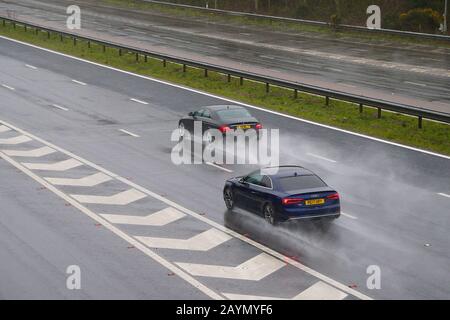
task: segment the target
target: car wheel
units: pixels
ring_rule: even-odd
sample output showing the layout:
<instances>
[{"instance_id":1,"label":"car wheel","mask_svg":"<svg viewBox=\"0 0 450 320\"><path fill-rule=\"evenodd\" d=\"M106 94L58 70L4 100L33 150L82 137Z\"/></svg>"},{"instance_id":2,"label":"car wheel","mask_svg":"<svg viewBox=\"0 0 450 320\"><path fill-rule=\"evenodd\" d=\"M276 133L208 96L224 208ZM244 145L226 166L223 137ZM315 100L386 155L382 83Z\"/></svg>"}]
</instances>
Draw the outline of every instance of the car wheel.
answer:
<instances>
[{"instance_id":1,"label":"car wheel","mask_svg":"<svg viewBox=\"0 0 450 320\"><path fill-rule=\"evenodd\" d=\"M266 204L264 207L264 217L267 222L272 225L276 225L277 223L276 214L272 204Z\"/></svg>"},{"instance_id":2,"label":"car wheel","mask_svg":"<svg viewBox=\"0 0 450 320\"><path fill-rule=\"evenodd\" d=\"M232 210L234 207L234 200L232 190L229 188L227 188L224 192L224 199L226 206L228 210Z\"/></svg>"}]
</instances>

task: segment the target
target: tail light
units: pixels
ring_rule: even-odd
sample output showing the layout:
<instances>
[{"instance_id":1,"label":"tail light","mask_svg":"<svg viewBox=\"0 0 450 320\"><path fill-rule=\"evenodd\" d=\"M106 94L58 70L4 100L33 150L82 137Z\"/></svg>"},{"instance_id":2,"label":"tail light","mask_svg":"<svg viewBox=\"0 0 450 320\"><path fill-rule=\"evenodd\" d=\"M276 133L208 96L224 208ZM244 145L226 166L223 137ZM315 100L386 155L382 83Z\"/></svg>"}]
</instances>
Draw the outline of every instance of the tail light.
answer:
<instances>
[{"instance_id":1,"label":"tail light","mask_svg":"<svg viewBox=\"0 0 450 320\"><path fill-rule=\"evenodd\" d=\"M301 203L305 200L304 199L296 198L285 198L283 199L282 200L282 204L285 205L292 205Z\"/></svg>"},{"instance_id":2,"label":"tail light","mask_svg":"<svg viewBox=\"0 0 450 320\"><path fill-rule=\"evenodd\" d=\"M255 128L258 130L263 129L263 128L262 124L258 123L259 124L256 124Z\"/></svg>"},{"instance_id":3,"label":"tail light","mask_svg":"<svg viewBox=\"0 0 450 320\"><path fill-rule=\"evenodd\" d=\"M231 130L231 128L225 125L219 127L219 131L222 133L225 133Z\"/></svg>"},{"instance_id":4,"label":"tail light","mask_svg":"<svg viewBox=\"0 0 450 320\"><path fill-rule=\"evenodd\" d=\"M332 194L328 196L327 195L327 199L334 200L339 200L340 198L338 193L333 193L335 194Z\"/></svg>"}]
</instances>

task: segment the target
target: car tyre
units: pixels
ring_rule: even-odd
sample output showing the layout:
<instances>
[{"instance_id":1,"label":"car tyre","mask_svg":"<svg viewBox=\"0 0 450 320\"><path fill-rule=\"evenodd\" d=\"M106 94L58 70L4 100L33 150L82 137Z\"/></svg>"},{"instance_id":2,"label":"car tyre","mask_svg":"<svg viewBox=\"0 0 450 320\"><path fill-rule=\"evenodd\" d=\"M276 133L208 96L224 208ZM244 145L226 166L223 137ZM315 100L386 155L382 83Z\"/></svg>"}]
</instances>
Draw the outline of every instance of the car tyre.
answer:
<instances>
[{"instance_id":1,"label":"car tyre","mask_svg":"<svg viewBox=\"0 0 450 320\"><path fill-rule=\"evenodd\" d=\"M234 207L235 206L233 194L232 190L230 188L226 188L224 192L224 199L227 209L231 211Z\"/></svg>"},{"instance_id":2,"label":"car tyre","mask_svg":"<svg viewBox=\"0 0 450 320\"><path fill-rule=\"evenodd\" d=\"M264 219L270 224L274 226L278 224L278 219L277 219L275 210L272 204L269 203L265 205L263 211L264 215Z\"/></svg>"}]
</instances>

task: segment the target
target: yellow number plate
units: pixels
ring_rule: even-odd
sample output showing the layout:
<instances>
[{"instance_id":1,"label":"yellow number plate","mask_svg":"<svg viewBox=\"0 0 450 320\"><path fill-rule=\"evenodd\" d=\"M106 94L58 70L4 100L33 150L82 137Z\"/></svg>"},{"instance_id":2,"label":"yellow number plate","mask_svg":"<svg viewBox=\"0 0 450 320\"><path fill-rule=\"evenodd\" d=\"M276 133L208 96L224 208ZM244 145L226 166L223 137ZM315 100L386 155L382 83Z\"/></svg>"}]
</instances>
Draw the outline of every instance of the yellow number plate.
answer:
<instances>
[{"instance_id":1,"label":"yellow number plate","mask_svg":"<svg viewBox=\"0 0 450 320\"><path fill-rule=\"evenodd\" d=\"M305 201L305 204L309 206L314 205L320 205L325 203L325 199L316 199L314 200L309 200Z\"/></svg>"},{"instance_id":2,"label":"yellow number plate","mask_svg":"<svg viewBox=\"0 0 450 320\"><path fill-rule=\"evenodd\" d=\"M251 127L251 125L240 125L236 127L239 129L250 129Z\"/></svg>"}]
</instances>

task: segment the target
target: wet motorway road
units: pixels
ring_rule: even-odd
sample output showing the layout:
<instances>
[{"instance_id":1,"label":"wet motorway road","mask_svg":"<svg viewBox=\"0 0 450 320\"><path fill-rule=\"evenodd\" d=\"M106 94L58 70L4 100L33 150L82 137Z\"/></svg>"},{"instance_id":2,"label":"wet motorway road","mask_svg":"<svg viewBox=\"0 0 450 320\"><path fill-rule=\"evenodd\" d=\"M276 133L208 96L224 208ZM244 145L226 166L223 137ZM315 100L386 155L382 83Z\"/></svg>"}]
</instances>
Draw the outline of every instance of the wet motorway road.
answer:
<instances>
[{"instance_id":1,"label":"wet motorway road","mask_svg":"<svg viewBox=\"0 0 450 320\"><path fill-rule=\"evenodd\" d=\"M107 298L243 298L248 297L361 299L422 298L448 299L450 294L448 267L450 261L448 229L450 225L450 159L373 140L256 109L251 110L269 128L281 128L281 163L302 165L316 172L342 194L344 215L328 228L306 223L270 228L261 219L242 211L227 214L222 198L223 180L249 172L253 166L226 165L227 171L206 164L175 166L170 160L171 148L170 135L180 116L203 105L228 103L218 98L87 63L6 40L0 39L0 120L1 190L2 208L0 218L1 263L0 296L4 298L16 297ZM70 264L80 265L87 280L81 291L76 294L65 290L65 268ZM382 290L369 290L366 286L367 268L372 265L380 266L382 274Z\"/></svg>"},{"instance_id":2,"label":"wet motorway road","mask_svg":"<svg viewBox=\"0 0 450 320\"><path fill-rule=\"evenodd\" d=\"M2 0L0 4L0 12L13 9L19 18L26 20L61 28L65 28L66 8L68 4L79 4L82 9L82 28L79 32L160 52L240 69L370 97L412 105L450 113L450 49L432 47L418 43L408 45L384 42L354 41L350 39L334 39L328 36L302 33L297 34L270 31L262 29L189 20L166 16L108 7L93 1L20 0L16 1Z\"/></svg>"}]
</instances>

